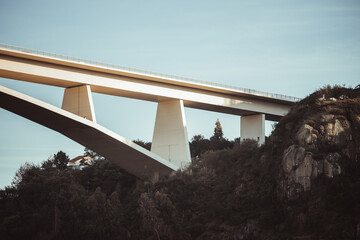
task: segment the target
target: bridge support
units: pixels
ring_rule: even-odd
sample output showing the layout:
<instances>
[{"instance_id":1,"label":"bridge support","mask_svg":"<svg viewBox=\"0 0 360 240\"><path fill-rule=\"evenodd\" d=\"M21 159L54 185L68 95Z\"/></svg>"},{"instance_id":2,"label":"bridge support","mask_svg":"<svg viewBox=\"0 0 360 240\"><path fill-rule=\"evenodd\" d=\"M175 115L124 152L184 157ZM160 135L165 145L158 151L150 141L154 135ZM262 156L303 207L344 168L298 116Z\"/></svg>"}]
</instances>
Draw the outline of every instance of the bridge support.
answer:
<instances>
[{"instance_id":1,"label":"bridge support","mask_svg":"<svg viewBox=\"0 0 360 240\"><path fill-rule=\"evenodd\" d=\"M186 167L191 161L190 151L187 133L186 123L183 102L182 100L171 100L158 103L156 119L152 143L151 152L156 154L174 164L180 168Z\"/></svg>"},{"instance_id":2,"label":"bridge support","mask_svg":"<svg viewBox=\"0 0 360 240\"><path fill-rule=\"evenodd\" d=\"M265 143L265 114L256 114L258 115L241 116L241 138L242 140L247 139L253 139L257 141L258 141L259 145L261 145Z\"/></svg>"},{"instance_id":3,"label":"bridge support","mask_svg":"<svg viewBox=\"0 0 360 240\"><path fill-rule=\"evenodd\" d=\"M85 118L94 122L96 122L96 120L94 110L93 103L90 86L88 85L84 85L82 86L67 88L65 89L64 96L62 104L62 109L66 110L77 115Z\"/></svg>"}]
</instances>

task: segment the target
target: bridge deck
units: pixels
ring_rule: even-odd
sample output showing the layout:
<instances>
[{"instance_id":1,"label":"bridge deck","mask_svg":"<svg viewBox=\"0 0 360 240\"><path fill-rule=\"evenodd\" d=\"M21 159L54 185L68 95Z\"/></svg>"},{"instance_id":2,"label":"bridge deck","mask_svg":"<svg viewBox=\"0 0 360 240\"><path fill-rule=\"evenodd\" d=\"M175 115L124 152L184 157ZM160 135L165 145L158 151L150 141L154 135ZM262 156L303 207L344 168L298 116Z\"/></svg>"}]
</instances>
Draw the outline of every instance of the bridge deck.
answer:
<instances>
[{"instance_id":1,"label":"bridge deck","mask_svg":"<svg viewBox=\"0 0 360 240\"><path fill-rule=\"evenodd\" d=\"M278 120L287 113L291 105L300 99L292 97L241 88L232 87L180 77L105 64L53 54L15 47L0 44L0 77L51 85L61 87L73 87L81 85L87 85L91 86L91 91L100 93L120 96L157 102L179 99L183 100L185 107L189 107L237 115L250 115L262 113L265 114L267 120Z\"/></svg>"}]
</instances>

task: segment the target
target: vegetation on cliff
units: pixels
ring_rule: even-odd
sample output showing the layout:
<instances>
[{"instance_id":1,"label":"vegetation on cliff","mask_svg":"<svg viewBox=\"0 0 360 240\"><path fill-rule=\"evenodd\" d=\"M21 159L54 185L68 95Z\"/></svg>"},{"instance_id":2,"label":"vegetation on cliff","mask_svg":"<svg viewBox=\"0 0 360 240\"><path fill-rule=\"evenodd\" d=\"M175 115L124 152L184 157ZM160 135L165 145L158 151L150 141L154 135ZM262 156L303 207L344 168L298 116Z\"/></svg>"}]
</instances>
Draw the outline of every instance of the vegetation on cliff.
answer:
<instances>
[{"instance_id":1,"label":"vegetation on cliff","mask_svg":"<svg viewBox=\"0 0 360 240\"><path fill-rule=\"evenodd\" d=\"M232 142L224 139L217 124L212 139L205 139L201 136L194 136L191 143L194 160L188 169L155 182L139 180L88 150L87 154L98 160L80 170L64 168L63 163L68 159L60 152L40 166L26 164L20 168L12 185L0 191L0 236L4 239L356 239L360 237L360 89L336 87L323 87L300 102L277 124L272 134L260 148L255 141ZM144 146L150 147L147 142Z\"/></svg>"}]
</instances>

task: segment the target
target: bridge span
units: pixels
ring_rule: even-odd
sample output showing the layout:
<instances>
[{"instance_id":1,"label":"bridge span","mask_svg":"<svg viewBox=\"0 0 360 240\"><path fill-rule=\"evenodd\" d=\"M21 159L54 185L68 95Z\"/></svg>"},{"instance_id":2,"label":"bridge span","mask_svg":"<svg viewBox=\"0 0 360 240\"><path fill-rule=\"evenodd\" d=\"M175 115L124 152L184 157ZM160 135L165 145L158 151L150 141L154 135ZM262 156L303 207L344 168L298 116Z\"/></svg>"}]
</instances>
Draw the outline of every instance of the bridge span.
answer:
<instances>
[{"instance_id":1,"label":"bridge span","mask_svg":"<svg viewBox=\"0 0 360 240\"><path fill-rule=\"evenodd\" d=\"M183 108L188 107L236 115L241 116L241 138L252 138L258 140L261 145L265 140L265 120L277 121L286 114L292 105L300 99L292 97L241 88L232 87L180 77L95 62L27 49L0 44L0 77L49 85L65 88L62 110L52 108L52 114L45 113L46 118L52 116L55 112L59 112L63 115L65 111L75 114L96 125L96 121L91 94L93 92L143 100L157 102L158 106L151 151L153 155L146 153L147 158L157 159L154 154L180 168L184 166L191 161L186 126L186 122ZM7 103L1 103L1 107L62 133L83 145L107 157L106 153L100 151L98 145L88 144L86 139L80 141L69 133L73 128L69 125L61 131L54 126L43 122L36 121L31 114L23 115L21 108L26 105L20 104L14 109L10 107L12 101L19 101L17 94L9 94L9 89L1 88L3 99ZM25 104L30 104L36 100L28 97L29 101L20 101ZM67 120L59 117L58 125ZM74 134L87 135L85 130ZM138 150L133 144L128 144L126 149L133 147ZM96 129L101 132L101 126L97 125ZM124 147L119 147L119 152L124 151ZM39 104L37 108L42 108L45 104ZM43 108L48 109L49 105Z\"/></svg>"}]
</instances>

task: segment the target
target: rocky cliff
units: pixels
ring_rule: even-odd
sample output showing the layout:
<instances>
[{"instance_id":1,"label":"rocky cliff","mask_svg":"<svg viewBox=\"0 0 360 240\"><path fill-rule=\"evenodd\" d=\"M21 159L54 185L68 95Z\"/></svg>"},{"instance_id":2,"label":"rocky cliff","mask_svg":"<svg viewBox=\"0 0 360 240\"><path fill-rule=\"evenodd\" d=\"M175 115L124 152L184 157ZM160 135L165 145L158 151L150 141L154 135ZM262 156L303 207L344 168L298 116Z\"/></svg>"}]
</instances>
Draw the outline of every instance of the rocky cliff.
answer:
<instances>
[{"instance_id":1,"label":"rocky cliff","mask_svg":"<svg viewBox=\"0 0 360 240\"><path fill-rule=\"evenodd\" d=\"M276 202L281 202L283 211L279 216L284 216L283 223L276 226L284 228L293 239L360 239L360 206L359 202L360 196L360 88L325 87L307 97L293 107L287 115L279 122L265 145L260 150L261 154L261 165L267 169L263 174L268 175L270 180L274 177L276 186Z\"/></svg>"},{"instance_id":2,"label":"rocky cliff","mask_svg":"<svg viewBox=\"0 0 360 240\"><path fill-rule=\"evenodd\" d=\"M281 164L282 168L279 174L279 186L284 197L289 198L296 197L299 192L311 190L311 181L321 175L331 178L342 173L343 169L344 161L351 161L355 162L359 161L360 151L360 143L359 139L360 131L360 108L359 89L347 89L336 87L334 89L326 88L317 92L305 99L294 107L290 112L279 124L272 138L274 139L281 138L284 134L278 134L283 131L287 131L288 140L287 145L284 141L281 147L287 147L283 150Z\"/></svg>"}]
</instances>

